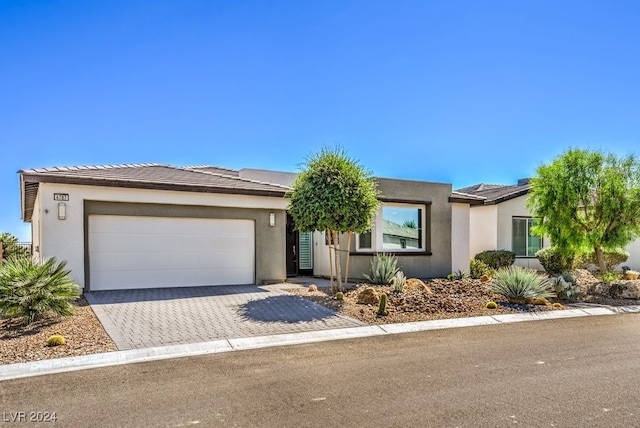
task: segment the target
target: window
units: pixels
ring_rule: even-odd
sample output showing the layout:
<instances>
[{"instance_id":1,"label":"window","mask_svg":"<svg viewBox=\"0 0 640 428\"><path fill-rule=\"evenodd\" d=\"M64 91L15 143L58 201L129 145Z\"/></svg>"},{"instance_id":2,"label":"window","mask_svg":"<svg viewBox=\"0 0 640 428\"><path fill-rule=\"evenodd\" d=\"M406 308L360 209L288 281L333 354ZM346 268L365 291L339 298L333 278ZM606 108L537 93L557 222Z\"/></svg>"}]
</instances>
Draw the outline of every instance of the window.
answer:
<instances>
[{"instance_id":1,"label":"window","mask_svg":"<svg viewBox=\"0 0 640 428\"><path fill-rule=\"evenodd\" d=\"M426 231L423 225L426 223L426 206L417 204L385 203L378 209L372 231L357 236L356 247L357 251L380 251L399 252L426 251Z\"/></svg>"},{"instance_id":2,"label":"window","mask_svg":"<svg viewBox=\"0 0 640 428\"><path fill-rule=\"evenodd\" d=\"M517 257L535 257L535 253L542 248L542 238L531 234L531 228L536 225L536 220L531 218L520 218L514 217L512 220L512 251L515 253Z\"/></svg>"}]
</instances>

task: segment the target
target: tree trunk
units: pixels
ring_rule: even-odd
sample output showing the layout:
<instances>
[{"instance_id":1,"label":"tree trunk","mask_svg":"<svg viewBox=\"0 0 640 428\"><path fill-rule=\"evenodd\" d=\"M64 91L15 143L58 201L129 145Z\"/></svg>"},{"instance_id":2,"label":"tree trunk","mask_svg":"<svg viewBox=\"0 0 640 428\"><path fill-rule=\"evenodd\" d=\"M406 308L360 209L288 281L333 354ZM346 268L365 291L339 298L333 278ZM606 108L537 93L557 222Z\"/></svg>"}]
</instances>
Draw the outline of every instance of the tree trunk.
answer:
<instances>
[{"instance_id":1,"label":"tree trunk","mask_svg":"<svg viewBox=\"0 0 640 428\"><path fill-rule=\"evenodd\" d=\"M338 240L338 231L332 231L333 235L335 262L336 277L337 285L337 291L343 292L342 284L340 256L340 252Z\"/></svg>"},{"instance_id":2,"label":"tree trunk","mask_svg":"<svg viewBox=\"0 0 640 428\"><path fill-rule=\"evenodd\" d=\"M601 247L596 245L594 249L598 267L600 272L604 274L607 270L607 267L605 262L604 255L603 251Z\"/></svg>"},{"instance_id":3,"label":"tree trunk","mask_svg":"<svg viewBox=\"0 0 640 428\"><path fill-rule=\"evenodd\" d=\"M332 232L329 230L326 231L329 255L330 275L330 290L332 293L333 289L333 263L331 251L332 243Z\"/></svg>"},{"instance_id":4,"label":"tree trunk","mask_svg":"<svg viewBox=\"0 0 640 428\"><path fill-rule=\"evenodd\" d=\"M350 248L351 242L352 232L348 232L347 249L347 255L345 272L345 276L344 283L347 284L348 282L349 265L350 257Z\"/></svg>"}]
</instances>

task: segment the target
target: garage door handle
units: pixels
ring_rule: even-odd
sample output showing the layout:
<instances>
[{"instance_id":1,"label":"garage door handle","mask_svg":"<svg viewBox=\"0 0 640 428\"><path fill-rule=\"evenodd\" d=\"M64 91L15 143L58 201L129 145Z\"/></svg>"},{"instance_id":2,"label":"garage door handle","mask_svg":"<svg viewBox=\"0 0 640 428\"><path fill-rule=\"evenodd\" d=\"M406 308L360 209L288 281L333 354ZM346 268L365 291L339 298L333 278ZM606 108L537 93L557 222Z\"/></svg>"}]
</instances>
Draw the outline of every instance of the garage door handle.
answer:
<instances>
[{"instance_id":1,"label":"garage door handle","mask_svg":"<svg viewBox=\"0 0 640 428\"><path fill-rule=\"evenodd\" d=\"M296 256L296 247L297 246L293 245L293 255L295 259Z\"/></svg>"}]
</instances>

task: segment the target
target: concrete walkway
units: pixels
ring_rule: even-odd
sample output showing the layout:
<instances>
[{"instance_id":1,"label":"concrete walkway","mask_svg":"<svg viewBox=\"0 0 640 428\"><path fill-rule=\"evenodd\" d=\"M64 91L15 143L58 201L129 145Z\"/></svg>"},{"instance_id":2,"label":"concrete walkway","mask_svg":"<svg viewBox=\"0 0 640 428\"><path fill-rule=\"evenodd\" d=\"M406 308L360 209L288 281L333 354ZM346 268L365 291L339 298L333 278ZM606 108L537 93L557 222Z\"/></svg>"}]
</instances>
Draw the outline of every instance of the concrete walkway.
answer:
<instances>
[{"instance_id":1,"label":"concrete walkway","mask_svg":"<svg viewBox=\"0 0 640 428\"><path fill-rule=\"evenodd\" d=\"M285 291L286 288L302 287L302 284L286 283L263 286L228 286L102 291L84 294L96 315L119 350L140 349L161 346L207 342L219 339L229 339L363 326L362 322L338 314L309 300ZM306 280L297 280L302 283Z\"/></svg>"}]
</instances>

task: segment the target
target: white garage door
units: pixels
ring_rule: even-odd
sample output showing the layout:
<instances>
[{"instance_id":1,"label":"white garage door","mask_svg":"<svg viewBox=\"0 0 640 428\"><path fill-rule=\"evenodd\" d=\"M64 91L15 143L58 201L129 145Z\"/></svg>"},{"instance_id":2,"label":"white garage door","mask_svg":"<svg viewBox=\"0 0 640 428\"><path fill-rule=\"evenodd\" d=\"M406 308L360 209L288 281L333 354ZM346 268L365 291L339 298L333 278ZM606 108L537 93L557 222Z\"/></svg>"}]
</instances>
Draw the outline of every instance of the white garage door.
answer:
<instances>
[{"instance_id":1,"label":"white garage door","mask_svg":"<svg viewBox=\"0 0 640 428\"><path fill-rule=\"evenodd\" d=\"M91 215L89 219L89 243L90 289L94 291L101 290L219 285L254 284L255 225L253 220L175 218L161 217Z\"/></svg>"}]
</instances>

